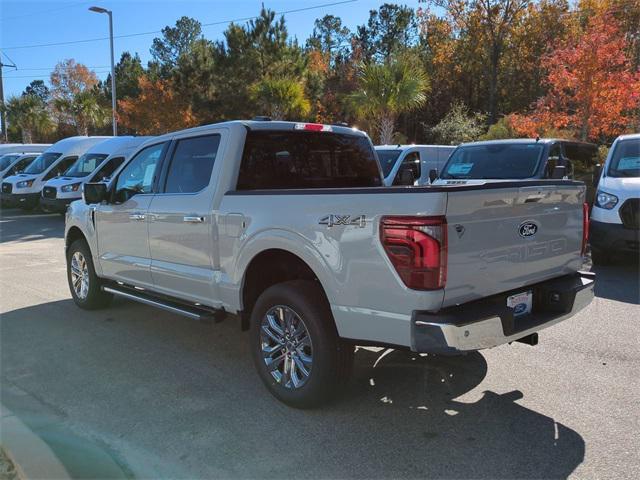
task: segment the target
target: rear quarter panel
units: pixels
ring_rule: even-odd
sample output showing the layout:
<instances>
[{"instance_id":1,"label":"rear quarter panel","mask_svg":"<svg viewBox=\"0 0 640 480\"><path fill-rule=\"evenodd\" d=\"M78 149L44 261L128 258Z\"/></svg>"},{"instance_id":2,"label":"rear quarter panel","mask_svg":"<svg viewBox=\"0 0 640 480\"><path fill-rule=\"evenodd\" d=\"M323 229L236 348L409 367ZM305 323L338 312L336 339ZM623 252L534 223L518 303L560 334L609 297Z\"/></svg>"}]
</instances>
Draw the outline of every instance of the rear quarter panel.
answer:
<instances>
[{"instance_id":1,"label":"rear quarter panel","mask_svg":"<svg viewBox=\"0 0 640 480\"><path fill-rule=\"evenodd\" d=\"M224 197L220 209L220 230L219 245L221 278L220 289L223 302L232 306L241 296L242 279L251 260L261 252L273 248L286 250L300 257L313 270L326 292L341 336L366 340L379 340L383 337L387 343L408 344L410 314L414 310L437 310L443 302L443 290L429 292L410 290L404 286L380 245L378 231L381 217L385 215L443 215L446 202L446 193L411 193L409 188L390 195L375 193L376 189L368 189L366 194L343 193L317 194L308 191L302 194L229 194ZM365 225L337 225L331 227L319 224L322 218L330 214L357 217L365 215ZM235 227L227 226L227 215L243 214L246 228L236 235Z\"/></svg>"}]
</instances>

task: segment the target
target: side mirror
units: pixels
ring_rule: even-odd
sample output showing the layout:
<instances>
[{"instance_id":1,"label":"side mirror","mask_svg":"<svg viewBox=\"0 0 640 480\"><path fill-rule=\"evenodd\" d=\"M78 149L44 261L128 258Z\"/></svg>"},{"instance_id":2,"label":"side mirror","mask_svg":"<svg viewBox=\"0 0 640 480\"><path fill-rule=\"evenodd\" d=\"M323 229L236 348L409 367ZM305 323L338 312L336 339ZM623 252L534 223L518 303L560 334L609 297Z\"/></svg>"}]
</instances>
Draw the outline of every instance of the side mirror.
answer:
<instances>
[{"instance_id":1,"label":"side mirror","mask_svg":"<svg viewBox=\"0 0 640 480\"><path fill-rule=\"evenodd\" d=\"M436 169L430 169L429 172L429 179L430 183L433 183L438 177L438 170Z\"/></svg>"},{"instance_id":2,"label":"side mirror","mask_svg":"<svg viewBox=\"0 0 640 480\"><path fill-rule=\"evenodd\" d=\"M100 203L106 200L108 195L107 185L103 183L85 183L83 186L83 199L86 204L93 204Z\"/></svg>"},{"instance_id":3,"label":"side mirror","mask_svg":"<svg viewBox=\"0 0 640 480\"><path fill-rule=\"evenodd\" d=\"M596 164L594 168L592 182L593 188L597 187L600 178L602 173L602 165L600 164Z\"/></svg>"}]
</instances>

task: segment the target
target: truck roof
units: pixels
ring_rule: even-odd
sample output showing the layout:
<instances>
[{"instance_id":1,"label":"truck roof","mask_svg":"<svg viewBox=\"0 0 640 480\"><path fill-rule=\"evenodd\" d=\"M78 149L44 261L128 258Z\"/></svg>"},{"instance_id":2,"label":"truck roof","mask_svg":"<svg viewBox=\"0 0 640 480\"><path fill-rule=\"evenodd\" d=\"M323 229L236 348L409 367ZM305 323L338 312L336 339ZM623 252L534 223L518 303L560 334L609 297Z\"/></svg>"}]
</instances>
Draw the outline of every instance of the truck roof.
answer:
<instances>
[{"instance_id":1,"label":"truck roof","mask_svg":"<svg viewBox=\"0 0 640 480\"><path fill-rule=\"evenodd\" d=\"M383 149L387 150L399 150L404 151L413 148L434 148L453 149L457 147L456 145L439 145L417 144L393 144L389 145L377 145L373 148L381 150Z\"/></svg>"},{"instance_id":2,"label":"truck roof","mask_svg":"<svg viewBox=\"0 0 640 480\"><path fill-rule=\"evenodd\" d=\"M558 138L542 138L538 139L526 138L518 138L516 139L512 139L490 140L473 142L463 143L459 146L480 145L488 145L511 144L546 144L558 141L568 143L590 145L595 145L588 142Z\"/></svg>"},{"instance_id":3,"label":"truck roof","mask_svg":"<svg viewBox=\"0 0 640 480\"><path fill-rule=\"evenodd\" d=\"M205 133L211 129L224 127L235 128L246 128L252 130L266 130L285 131L304 130L304 128L296 127L302 125L323 125L329 128L331 132L352 135L367 137L366 133L355 128L325 124L319 124L311 122L298 122L282 121L260 120L235 120L223 122L215 123L178 131L171 132L161 136L156 137L153 142L154 143L168 139L178 134L197 133Z\"/></svg>"},{"instance_id":4,"label":"truck roof","mask_svg":"<svg viewBox=\"0 0 640 480\"><path fill-rule=\"evenodd\" d=\"M640 139L640 133L635 133L631 134L627 134L621 135L615 140L621 140L636 139Z\"/></svg>"}]
</instances>

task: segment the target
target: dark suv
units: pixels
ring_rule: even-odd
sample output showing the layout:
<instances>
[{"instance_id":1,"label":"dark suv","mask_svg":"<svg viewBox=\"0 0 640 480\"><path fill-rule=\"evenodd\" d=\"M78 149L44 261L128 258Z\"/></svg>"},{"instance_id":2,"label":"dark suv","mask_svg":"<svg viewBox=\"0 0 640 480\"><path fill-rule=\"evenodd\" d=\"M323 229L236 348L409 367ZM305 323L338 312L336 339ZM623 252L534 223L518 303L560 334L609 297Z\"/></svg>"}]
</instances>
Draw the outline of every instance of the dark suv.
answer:
<instances>
[{"instance_id":1,"label":"dark suv","mask_svg":"<svg viewBox=\"0 0 640 480\"><path fill-rule=\"evenodd\" d=\"M560 139L509 139L468 143L460 145L450 156L440 176L439 184L457 183L461 180L476 180L485 179L498 180L511 179L515 180L530 179L561 179L566 178L584 181L588 187L587 197L589 201L593 198L593 174L598 158L598 148L596 144Z\"/></svg>"}]
</instances>

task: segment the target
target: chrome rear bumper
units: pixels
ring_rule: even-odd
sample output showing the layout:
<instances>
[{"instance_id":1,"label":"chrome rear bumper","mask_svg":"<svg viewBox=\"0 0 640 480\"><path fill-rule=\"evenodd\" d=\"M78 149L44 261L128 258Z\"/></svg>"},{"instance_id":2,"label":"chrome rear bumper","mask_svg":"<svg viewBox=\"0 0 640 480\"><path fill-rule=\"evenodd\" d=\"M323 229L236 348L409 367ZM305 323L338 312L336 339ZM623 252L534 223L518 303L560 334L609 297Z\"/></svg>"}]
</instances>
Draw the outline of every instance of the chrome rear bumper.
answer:
<instances>
[{"instance_id":1,"label":"chrome rear bumper","mask_svg":"<svg viewBox=\"0 0 640 480\"><path fill-rule=\"evenodd\" d=\"M411 332L411 349L415 352L453 354L490 348L517 340L556 324L572 316L590 304L594 296L595 273L589 272L579 272L575 274L525 287L488 298L441 310L437 313L415 312L412 319ZM514 317L512 309L506 306L506 298L510 295L526 290L533 290L533 306L532 313L521 317Z\"/></svg>"}]
</instances>

